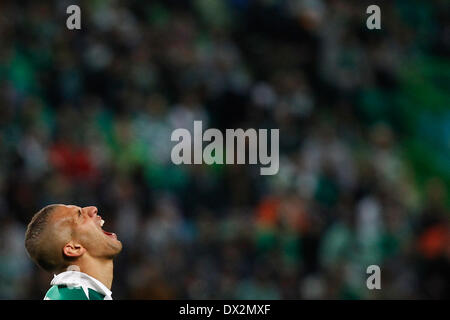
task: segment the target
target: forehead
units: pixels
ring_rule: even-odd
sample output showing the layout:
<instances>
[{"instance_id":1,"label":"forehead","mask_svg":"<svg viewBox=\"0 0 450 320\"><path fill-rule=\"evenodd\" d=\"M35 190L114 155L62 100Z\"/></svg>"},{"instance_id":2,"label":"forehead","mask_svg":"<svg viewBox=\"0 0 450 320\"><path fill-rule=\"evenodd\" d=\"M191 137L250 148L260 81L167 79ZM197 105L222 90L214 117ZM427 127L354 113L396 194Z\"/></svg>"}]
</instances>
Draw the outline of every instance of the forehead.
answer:
<instances>
[{"instance_id":1,"label":"forehead","mask_svg":"<svg viewBox=\"0 0 450 320\"><path fill-rule=\"evenodd\" d=\"M78 213L78 212L81 208L77 206L73 205L59 205L54 211L52 215L52 220L56 222L63 221L70 219L76 214Z\"/></svg>"}]
</instances>

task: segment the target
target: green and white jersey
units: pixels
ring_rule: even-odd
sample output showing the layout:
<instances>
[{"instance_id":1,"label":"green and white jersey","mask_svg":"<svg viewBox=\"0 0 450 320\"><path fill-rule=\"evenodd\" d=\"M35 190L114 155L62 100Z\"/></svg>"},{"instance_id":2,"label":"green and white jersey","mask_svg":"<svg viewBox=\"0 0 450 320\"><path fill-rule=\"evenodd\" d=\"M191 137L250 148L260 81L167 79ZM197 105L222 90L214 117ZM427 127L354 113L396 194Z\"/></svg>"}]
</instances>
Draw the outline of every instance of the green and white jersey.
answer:
<instances>
[{"instance_id":1,"label":"green and white jersey","mask_svg":"<svg viewBox=\"0 0 450 320\"><path fill-rule=\"evenodd\" d=\"M54 276L53 280L51 282L51 287L47 292L43 300L112 300L111 296L112 292L101 282L83 272L75 271L66 271Z\"/></svg>"}]
</instances>

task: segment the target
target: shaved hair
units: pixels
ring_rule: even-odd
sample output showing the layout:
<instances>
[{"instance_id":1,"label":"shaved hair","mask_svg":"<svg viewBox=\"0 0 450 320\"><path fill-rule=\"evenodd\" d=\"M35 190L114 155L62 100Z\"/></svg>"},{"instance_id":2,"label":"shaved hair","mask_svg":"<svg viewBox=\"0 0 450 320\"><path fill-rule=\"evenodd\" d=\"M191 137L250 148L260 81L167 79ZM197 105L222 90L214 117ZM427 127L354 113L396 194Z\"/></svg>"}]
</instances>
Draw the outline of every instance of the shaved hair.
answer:
<instances>
[{"instance_id":1,"label":"shaved hair","mask_svg":"<svg viewBox=\"0 0 450 320\"><path fill-rule=\"evenodd\" d=\"M25 247L30 258L40 267L46 271L52 272L63 267L64 261L64 257L61 250L58 247L58 240L49 221L54 210L61 205L57 204L53 204L45 207L38 211L32 218L30 223L28 224L25 236Z\"/></svg>"}]
</instances>

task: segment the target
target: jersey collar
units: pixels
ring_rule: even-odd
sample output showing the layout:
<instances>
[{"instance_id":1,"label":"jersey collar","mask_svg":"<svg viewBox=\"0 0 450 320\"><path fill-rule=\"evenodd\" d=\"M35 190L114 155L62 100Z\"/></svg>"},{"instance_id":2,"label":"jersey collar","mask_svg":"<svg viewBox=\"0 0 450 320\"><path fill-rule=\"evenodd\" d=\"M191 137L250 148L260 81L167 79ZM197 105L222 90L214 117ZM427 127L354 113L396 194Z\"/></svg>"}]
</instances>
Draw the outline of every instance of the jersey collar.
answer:
<instances>
[{"instance_id":1,"label":"jersey collar","mask_svg":"<svg viewBox=\"0 0 450 320\"><path fill-rule=\"evenodd\" d=\"M81 287L86 295L89 298L88 290L89 288L105 296L104 300L112 300L112 292L101 282L85 273L78 271L66 271L53 276L55 277L51 280L51 285L65 285L68 287Z\"/></svg>"}]
</instances>

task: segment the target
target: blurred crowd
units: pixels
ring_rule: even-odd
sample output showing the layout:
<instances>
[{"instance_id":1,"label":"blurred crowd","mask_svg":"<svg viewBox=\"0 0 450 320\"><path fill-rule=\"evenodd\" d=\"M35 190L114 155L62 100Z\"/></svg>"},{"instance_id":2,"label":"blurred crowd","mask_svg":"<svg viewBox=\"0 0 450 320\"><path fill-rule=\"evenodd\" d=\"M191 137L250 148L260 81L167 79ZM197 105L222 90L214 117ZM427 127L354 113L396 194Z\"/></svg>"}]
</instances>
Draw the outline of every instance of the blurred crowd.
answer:
<instances>
[{"instance_id":1,"label":"blurred crowd","mask_svg":"<svg viewBox=\"0 0 450 320\"><path fill-rule=\"evenodd\" d=\"M450 103L448 94L450 27L444 13L449 10L447 1L381 1L382 30L366 29L366 8L372 1L306 0L261 0L105 1L0 1L0 299L42 299L52 277L31 264L24 249L24 234L27 223L38 209L50 203L95 205L106 222L104 229L116 232L125 247L115 262L113 298L118 299L408 299L449 297L449 237ZM261 176L256 165L173 165L170 159L172 130L193 127L193 120L202 120L204 128L280 128L280 170L276 176ZM66 27L66 6L77 3L81 7L82 29L69 31ZM370 265L380 265L382 290L368 290L366 268ZM420 146L418 128L431 134L441 130L426 146L437 146L433 152L408 151L409 146ZM436 121L424 121L433 109ZM438 166L422 159L441 159Z\"/></svg>"}]
</instances>

